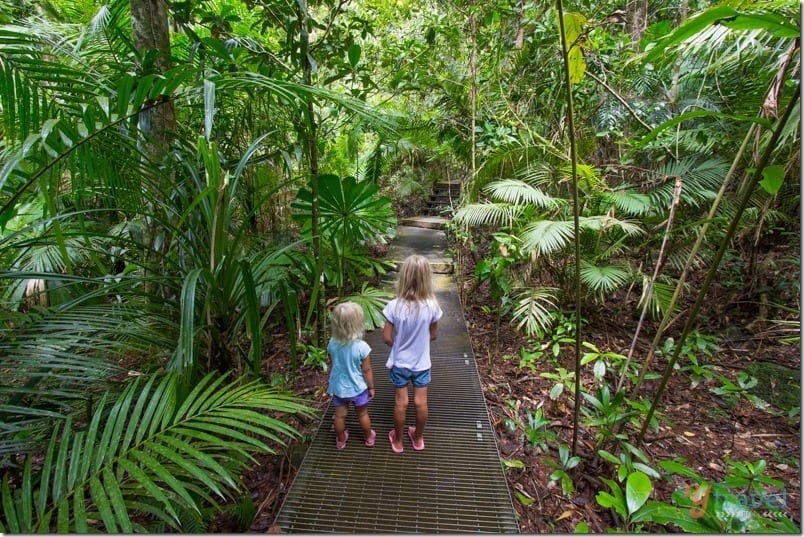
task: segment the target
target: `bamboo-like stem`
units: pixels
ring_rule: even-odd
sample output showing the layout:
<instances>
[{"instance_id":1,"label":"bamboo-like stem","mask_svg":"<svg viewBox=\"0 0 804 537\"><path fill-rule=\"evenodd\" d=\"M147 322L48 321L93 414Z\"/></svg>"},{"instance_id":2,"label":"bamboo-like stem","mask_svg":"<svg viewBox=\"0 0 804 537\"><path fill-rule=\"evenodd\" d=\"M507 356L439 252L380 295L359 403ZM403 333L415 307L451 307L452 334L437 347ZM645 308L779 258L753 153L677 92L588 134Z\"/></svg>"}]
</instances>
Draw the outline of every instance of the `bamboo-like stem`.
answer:
<instances>
[{"instance_id":1,"label":"bamboo-like stem","mask_svg":"<svg viewBox=\"0 0 804 537\"><path fill-rule=\"evenodd\" d=\"M650 304L650 298L653 293L654 286L663 265L667 246L671 232L676 208L679 202L683 184L682 178L677 175L675 183L673 197L661 246L658 259L657 259L652 277L644 294L644 302L639 321L622 371L615 392L621 389L627 374L636 344Z\"/></svg>"},{"instance_id":2,"label":"bamboo-like stem","mask_svg":"<svg viewBox=\"0 0 804 537\"><path fill-rule=\"evenodd\" d=\"M581 382L580 376L581 370L581 324L580 258L579 205L577 166L577 149L575 141L574 117L574 108L572 96L572 85L569 64L569 51L563 17L563 9L562 0L556 0L560 33L565 81L566 94L568 134L570 145L570 155L572 175L572 188L574 216L574 238L575 260L574 283L576 296L575 313L576 317L575 340L575 384L572 443L572 454L576 455L579 423L579 414L581 402L580 388Z\"/></svg>"},{"instance_id":3,"label":"bamboo-like stem","mask_svg":"<svg viewBox=\"0 0 804 537\"><path fill-rule=\"evenodd\" d=\"M690 332L700 310L710 285L718 270L721 261L737 228L754 190L762 177L762 173L767 164L800 96L800 90L797 86L785 112L778 122L770 140L750 180L746 186L735 214L708 271L705 279L677 342L673 353L667 364L659 386L644 421L636 442L636 447L640 447L650 422L662 396L686 338Z\"/></svg>"},{"instance_id":4,"label":"bamboo-like stem","mask_svg":"<svg viewBox=\"0 0 804 537\"><path fill-rule=\"evenodd\" d=\"M631 392L631 398L636 398L654 355L654 350L658 346L665 329L669 325L675 305L680 297L683 286L690 271L695 257L701 246L711 223L730 183L735 173L752 137L755 125L751 125L737 153L716 197L686 262L664 315L655 334L637 380Z\"/></svg>"}]
</instances>

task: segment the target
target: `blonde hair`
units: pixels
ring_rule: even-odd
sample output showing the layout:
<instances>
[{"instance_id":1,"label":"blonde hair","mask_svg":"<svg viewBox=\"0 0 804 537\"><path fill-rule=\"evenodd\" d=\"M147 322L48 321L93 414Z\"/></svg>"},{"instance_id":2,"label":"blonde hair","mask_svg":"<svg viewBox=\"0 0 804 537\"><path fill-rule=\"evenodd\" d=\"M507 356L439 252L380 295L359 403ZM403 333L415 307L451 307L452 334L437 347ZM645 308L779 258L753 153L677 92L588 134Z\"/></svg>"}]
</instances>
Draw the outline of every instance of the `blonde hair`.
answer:
<instances>
[{"instance_id":1,"label":"blonde hair","mask_svg":"<svg viewBox=\"0 0 804 537\"><path fill-rule=\"evenodd\" d=\"M331 320L331 326L332 338L338 341L344 342L348 342L362 338L364 331L364 313L361 306L353 302L343 302L335 306L330 316Z\"/></svg>"},{"instance_id":2,"label":"blonde hair","mask_svg":"<svg viewBox=\"0 0 804 537\"><path fill-rule=\"evenodd\" d=\"M397 293L399 298L411 302L422 302L435 299L432 283L432 272L428 260L424 257L420 255L411 255L405 259L401 265Z\"/></svg>"}]
</instances>

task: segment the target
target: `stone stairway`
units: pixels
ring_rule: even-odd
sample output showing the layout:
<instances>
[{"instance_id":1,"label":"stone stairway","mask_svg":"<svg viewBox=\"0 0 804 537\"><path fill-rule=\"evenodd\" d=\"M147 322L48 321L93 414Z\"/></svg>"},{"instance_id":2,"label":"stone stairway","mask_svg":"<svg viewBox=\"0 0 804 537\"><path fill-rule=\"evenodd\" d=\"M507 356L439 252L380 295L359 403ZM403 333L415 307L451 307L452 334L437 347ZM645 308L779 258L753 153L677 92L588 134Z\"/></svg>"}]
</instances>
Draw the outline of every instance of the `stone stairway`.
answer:
<instances>
[{"instance_id":1,"label":"stone stairway","mask_svg":"<svg viewBox=\"0 0 804 537\"><path fill-rule=\"evenodd\" d=\"M458 205L460 194L460 182L456 181L445 181L435 183L429 199L427 200L424 212L426 216L449 217L453 214L454 208Z\"/></svg>"}]
</instances>

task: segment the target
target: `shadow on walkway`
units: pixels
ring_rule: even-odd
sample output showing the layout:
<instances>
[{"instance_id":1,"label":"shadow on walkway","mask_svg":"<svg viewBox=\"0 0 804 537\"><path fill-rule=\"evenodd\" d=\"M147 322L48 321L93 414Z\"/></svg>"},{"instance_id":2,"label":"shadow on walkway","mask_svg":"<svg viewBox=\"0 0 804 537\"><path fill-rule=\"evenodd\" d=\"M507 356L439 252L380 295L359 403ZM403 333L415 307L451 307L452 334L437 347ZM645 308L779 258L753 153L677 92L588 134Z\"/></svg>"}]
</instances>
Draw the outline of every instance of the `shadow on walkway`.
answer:
<instances>
[{"instance_id":1,"label":"shadow on walkway","mask_svg":"<svg viewBox=\"0 0 804 537\"><path fill-rule=\"evenodd\" d=\"M414 451L408 438L404 439L404 453L396 454L391 451L387 435L393 424L393 391L385 364L389 350L382 342L381 329L368 333L365 339L372 348L371 360L375 381L375 398L369 405L372 426L377 432L376 445L366 448L352 408L346 421L351 437L345 449L336 451L332 427L333 407L328 407L275 522L283 532L320 533L519 533L518 525L489 417L456 285L451 275L434 274L434 287L444 315L439 323L439 337L432 345L432 382L429 389L429 417L425 435L426 450ZM400 261L415 250L435 263L444 263L447 250L444 231L400 225L400 232L388 255ZM411 392L407 425L415 424Z\"/></svg>"}]
</instances>

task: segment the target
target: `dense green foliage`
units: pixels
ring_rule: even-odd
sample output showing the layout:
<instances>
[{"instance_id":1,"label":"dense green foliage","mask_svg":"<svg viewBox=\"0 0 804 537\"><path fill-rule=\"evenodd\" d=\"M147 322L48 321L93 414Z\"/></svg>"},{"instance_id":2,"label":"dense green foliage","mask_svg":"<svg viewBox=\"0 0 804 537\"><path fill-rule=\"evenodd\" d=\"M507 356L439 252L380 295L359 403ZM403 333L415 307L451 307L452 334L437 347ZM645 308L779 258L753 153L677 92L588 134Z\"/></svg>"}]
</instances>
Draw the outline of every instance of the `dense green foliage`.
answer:
<instances>
[{"instance_id":1,"label":"dense green foliage","mask_svg":"<svg viewBox=\"0 0 804 537\"><path fill-rule=\"evenodd\" d=\"M694 379L716 378L707 337L696 331L694 308L680 340L669 340L663 330L682 311L681 298L705 295L711 276L700 289L688 289L691 270L718 274L725 294L754 304L757 321L799 326L800 251L781 259L761 254L800 241L799 4L790 0L686 0L618 2L431 1L261 2L226 0L168 3L170 58L135 43L136 0L0 2L0 283L0 469L3 473L1 531L151 531L201 529L223 499L237 498L237 474L256 453L297 434L286 423L291 413L307 414L304 404L268 385L264 349L274 334L287 334L295 372L298 352L320 358L321 305L348 298L363 304L370 327L378 326L386 294L364 283L389 268L372 250L393 237L397 214L428 195L435 180L460 180L463 195L450 232L476 254L476 285L489 284L500 322L511 320L532 339L518 363L556 382L550 396L571 402L611 472L597 503L617 512L629 532L671 523L690 531L777 531L790 527L721 501L705 516L678 524L689 499L669 498L663 507L647 500L658 474L639 447L645 428L656 426L660 393L650 402L639 392L656 352ZM650 354L641 362L583 339L584 308L624 303L633 292L640 294L636 340L645 317L659 322ZM570 495L577 455L529 409L510 424L552 456L555 480ZM589 372L565 370L556 361L574 345L587 351L577 362ZM751 473L756 486L777 486L760 478L765 465L734 462L731 474ZM720 388L749 401L747 388L724 380ZM184 419L216 424L214 428L174 429ZM211 380L210 372L231 375L231 385ZM179 461L168 444L188 455ZM686 471L674 460L668 472ZM734 479L718 488L725 496Z\"/></svg>"}]
</instances>

